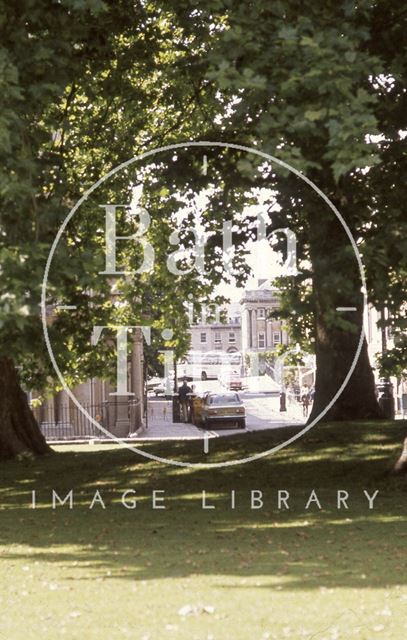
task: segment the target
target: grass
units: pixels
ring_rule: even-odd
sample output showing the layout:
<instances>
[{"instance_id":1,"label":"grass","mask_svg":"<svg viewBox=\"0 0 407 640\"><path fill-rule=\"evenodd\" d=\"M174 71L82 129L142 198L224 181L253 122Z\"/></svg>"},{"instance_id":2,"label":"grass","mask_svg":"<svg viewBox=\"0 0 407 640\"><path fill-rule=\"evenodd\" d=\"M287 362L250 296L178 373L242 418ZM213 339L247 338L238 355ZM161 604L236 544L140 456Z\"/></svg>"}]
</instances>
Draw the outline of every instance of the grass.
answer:
<instances>
[{"instance_id":1,"label":"grass","mask_svg":"<svg viewBox=\"0 0 407 640\"><path fill-rule=\"evenodd\" d=\"M262 640L288 638L308 640L370 639L399 640L407 636L406 507L406 479L387 476L387 470L399 453L406 422L320 425L288 448L253 463L218 469L181 468L149 461L117 446L58 447L58 454L39 460L6 463L1 467L0 516L1 587L0 596L0 640L73 638L100 639ZM218 461L267 449L287 433L261 433L211 441L210 461ZM201 443L144 444L144 450L182 460L203 460ZM51 491L64 495L73 487L75 508L60 507L52 510ZM119 499L126 488L137 491L137 509L125 509ZM335 508L337 489L349 491L349 510ZM152 490L164 490L166 509L152 509ZM263 490L263 509L250 509L250 490ZM290 510L277 509L277 490L290 492ZM304 508L313 488L323 508ZM369 510L363 489L371 493L380 490L373 510ZM97 489L107 506L88 507ZM201 509L201 490L216 509ZM36 489L37 509L30 509L31 491ZM235 490L236 508L230 508L230 491Z\"/></svg>"}]
</instances>

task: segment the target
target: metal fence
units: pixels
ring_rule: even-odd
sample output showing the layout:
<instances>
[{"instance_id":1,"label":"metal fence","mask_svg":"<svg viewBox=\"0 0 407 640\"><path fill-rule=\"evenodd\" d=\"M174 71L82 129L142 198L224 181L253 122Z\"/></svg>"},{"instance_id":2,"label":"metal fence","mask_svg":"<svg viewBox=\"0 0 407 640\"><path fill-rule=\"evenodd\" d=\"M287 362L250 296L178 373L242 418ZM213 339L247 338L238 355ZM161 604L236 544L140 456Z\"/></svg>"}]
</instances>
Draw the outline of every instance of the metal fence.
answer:
<instances>
[{"instance_id":1,"label":"metal fence","mask_svg":"<svg viewBox=\"0 0 407 640\"><path fill-rule=\"evenodd\" d=\"M47 441L105 438L109 437L100 429L74 404L60 406L56 403L47 403L32 408L34 415ZM99 424L114 435L126 436L136 431L139 426L139 401L132 400L128 402L110 401L97 404L82 404L84 410ZM128 421L128 433L115 433L116 422L119 417L124 423L124 428L127 432L126 425Z\"/></svg>"}]
</instances>

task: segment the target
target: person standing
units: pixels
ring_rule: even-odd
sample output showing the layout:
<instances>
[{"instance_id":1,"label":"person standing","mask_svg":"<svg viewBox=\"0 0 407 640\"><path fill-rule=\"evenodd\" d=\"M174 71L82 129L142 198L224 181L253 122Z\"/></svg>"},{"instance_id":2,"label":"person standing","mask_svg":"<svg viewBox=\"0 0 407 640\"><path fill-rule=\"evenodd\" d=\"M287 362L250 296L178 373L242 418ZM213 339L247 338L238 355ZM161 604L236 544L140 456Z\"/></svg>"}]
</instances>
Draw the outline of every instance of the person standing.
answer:
<instances>
[{"instance_id":1,"label":"person standing","mask_svg":"<svg viewBox=\"0 0 407 640\"><path fill-rule=\"evenodd\" d=\"M310 395L307 384L306 386L305 384L301 394L301 401L303 409L303 416L306 417L308 416L308 413L310 401Z\"/></svg>"},{"instance_id":2,"label":"person standing","mask_svg":"<svg viewBox=\"0 0 407 640\"><path fill-rule=\"evenodd\" d=\"M189 418L189 399L188 394L192 394L192 389L188 386L186 378L184 378L183 383L179 388L178 392L180 404L181 411L181 415L183 422L187 423Z\"/></svg>"},{"instance_id":3,"label":"person standing","mask_svg":"<svg viewBox=\"0 0 407 640\"><path fill-rule=\"evenodd\" d=\"M301 389L299 384L295 383L294 385L293 383L293 393L296 401L299 402L300 402L301 398Z\"/></svg>"}]
</instances>

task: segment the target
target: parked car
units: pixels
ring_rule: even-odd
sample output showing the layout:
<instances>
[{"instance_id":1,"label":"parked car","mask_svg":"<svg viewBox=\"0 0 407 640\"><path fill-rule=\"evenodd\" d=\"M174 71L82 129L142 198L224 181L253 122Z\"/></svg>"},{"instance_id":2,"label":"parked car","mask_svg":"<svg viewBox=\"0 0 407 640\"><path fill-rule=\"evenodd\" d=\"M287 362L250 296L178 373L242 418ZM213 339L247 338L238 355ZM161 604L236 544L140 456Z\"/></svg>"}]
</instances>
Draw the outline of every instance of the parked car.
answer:
<instances>
[{"instance_id":1,"label":"parked car","mask_svg":"<svg viewBox=\"0 0 407 640\"><path fill-rule=\"evenodd\" d=\"M153 378L147 381L147 391L149 394L153 393L156 397L161 396L166 396L167 390L166 380L162 378Z\"/></svg>"},{"instance_id":2,"label":"parked car","mask_svg":"<svg viewBox=\"0 0 407 640\"><path fill-rule=\"evenodd\" d=\"M201 408L201 424L207 429L215 426L225 425L230 428L231 424L235 425L239 428L246 428L246 422L245 408L238 394L234 392L226 392L224 393L207 393L203 400Z\"/></svg>"},{"instance_id":3,"label":"parked car","mask_svg":"<svg viewBox=\"0 0 407 640\"><path fill-rule=\"evenodd\" d=\"M239 391L243 389L243 381L241 377L237 371L225 371L219 378L220 383L229 390Z\"/></svg>"},{"instance_id":4,"label":"parked car","mask_svg":"<svg viewBox=\"0 0 407 640\"><path fill-rule=\"evenodd\" d=\"M154 387L153 391L156 397L166 395L166 387L165 382L164 382Z\"/></svg>"},{"instance_id":5,"label":"parked car","mask_svg":"<svg viewBox=\"0 0 407 640\"><path fill-rule=\"evenodd\" d=\"M146 383L146 387L147 391L149 391L153 390L157 387L159 386L163 386L163 379L158 377L155 377L148 379Z\"/></svg>"},{"instance_id":6,"label":"parked car","mask_svg":"<svg viewBox=\"0 0 407 640\"><path fill-rule=\"evenodd\" d=\"M205 402L206 396L210 392L206 391L199 393L194 393L191 397L191 421L194 425L199 426L203 426L203 419L202 415L203 409Z\"/></svg>"}]
</instances>

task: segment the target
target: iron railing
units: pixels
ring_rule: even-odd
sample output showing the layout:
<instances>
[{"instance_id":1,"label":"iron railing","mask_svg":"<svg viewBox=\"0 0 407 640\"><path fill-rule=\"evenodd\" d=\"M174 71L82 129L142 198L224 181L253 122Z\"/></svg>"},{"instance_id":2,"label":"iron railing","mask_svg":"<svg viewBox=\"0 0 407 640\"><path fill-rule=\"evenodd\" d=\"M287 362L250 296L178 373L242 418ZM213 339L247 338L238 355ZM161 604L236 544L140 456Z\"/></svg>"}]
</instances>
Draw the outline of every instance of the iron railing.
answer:
<instances>
[{"instance_id":1,"label":"iron railing","mask_svg":"<svg viewBox=\"0 0 407 640\"><path fill-rule=\"evenodd\" d=\"M64 440L94 439L109 437L89 419L85 413L72 403L68 405L59 406L53 403L44 403L43 405L32 407L33 412L41 430L47 441ZM109 401L98 404L82 404L83 409L99 424L112 434L123 436L124 433L116 434L116 420L121 419L126 425L128 421L128 435L135 432L140 426L139 403L136 399L129 401Z\"/></svg>"}]
</instances>

